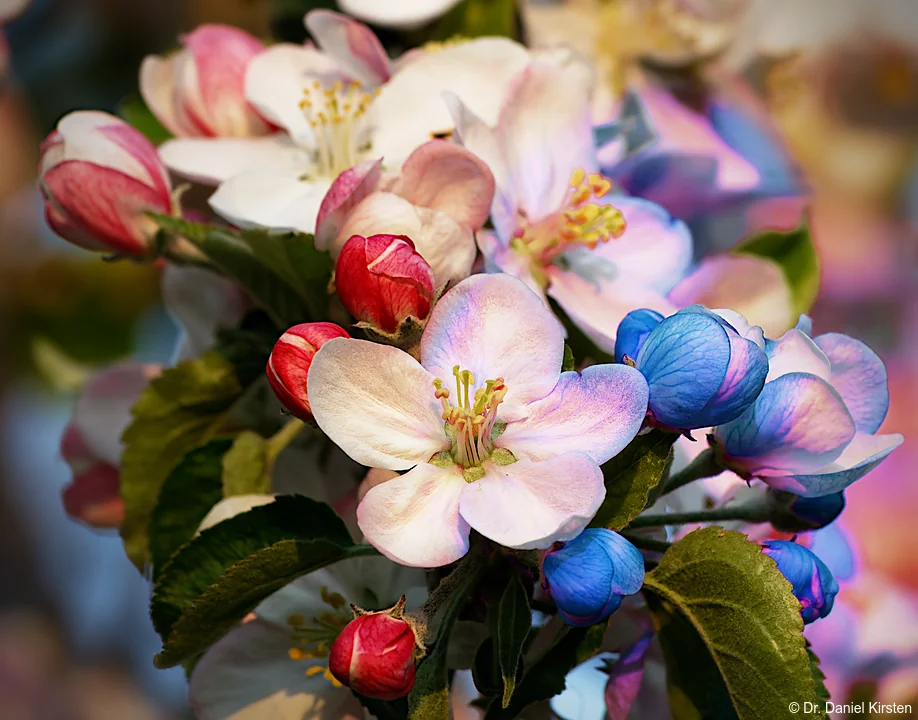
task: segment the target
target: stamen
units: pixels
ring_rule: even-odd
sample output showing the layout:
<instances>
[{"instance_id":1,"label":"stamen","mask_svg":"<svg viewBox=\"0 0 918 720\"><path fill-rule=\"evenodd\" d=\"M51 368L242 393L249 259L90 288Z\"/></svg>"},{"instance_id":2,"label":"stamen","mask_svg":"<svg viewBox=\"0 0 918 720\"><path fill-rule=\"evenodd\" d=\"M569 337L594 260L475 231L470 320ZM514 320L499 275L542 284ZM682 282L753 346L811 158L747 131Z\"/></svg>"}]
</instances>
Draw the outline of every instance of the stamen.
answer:
<instances>
[{"instance_id":1,"label":"stamen","mask_svg":"<svg viewBox=\"0 0 918 720\"><path fill-rule=\"evenodd\" d=\"M450 403L450 392L443 387L443 381L439 378L434 380L435 396L441 403L443 408L442 417L452 441L451 455L456 463L465 468L479 466L489 457L493 450L491 434L496 422L498 407L505 397L507 389L502 378L486 381L485 386L474 390L475 378L470 370L461 370L458 365L453 368L453 374L456 381L456 406Z\"/></svg>"},{"instance_id":2,"label":"stamen","mask_svg":"<svg viewBox=\"0 0 918 720\"><path fill-rule=\"evenodd\" d=\"M312 82L312 87L304 89L304 96L299 105L305 117L313 129L315 147L314 152L318 175L324 177L335 177L345 170L358 164L366 147L366 123L364 119L368 107L377 93L366 93L358 81L352 81L346 84L339 81L325 88L319 80Z\"/></svg>"}]
</instances>

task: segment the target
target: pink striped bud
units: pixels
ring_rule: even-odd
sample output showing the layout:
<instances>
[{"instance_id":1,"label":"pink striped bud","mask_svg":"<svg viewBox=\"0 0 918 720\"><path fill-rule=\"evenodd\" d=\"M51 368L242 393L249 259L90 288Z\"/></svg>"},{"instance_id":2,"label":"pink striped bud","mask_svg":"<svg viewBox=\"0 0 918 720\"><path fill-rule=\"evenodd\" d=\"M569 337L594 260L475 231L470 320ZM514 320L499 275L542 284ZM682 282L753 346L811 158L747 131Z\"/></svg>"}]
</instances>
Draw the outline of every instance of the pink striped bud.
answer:
<instances>
[{"instance_id":1,"label":"pink striped bud","mask_svg":"<svg viewBox=\"0 0 918 720\"><path fill-rule=\"evenodd\" d=\"M173 205L168 173L150 142L139 132L123 121L107 113L92 111L78 111L65 116L42 144L39 171L39 185L46 202L46 219L51 228L63 238L84 248L126 255L143 256L150 254L157 225L145 212L170 213Z\"/></svg>"},{"instance_id":2,"label":"pink striped bud","mask_svg":"<svg viewBox=\"0 0 918 720\"><path fill-rule=\"evenodd\" d=\"M307 395L307 379L310 365L317 350L328 341L335 338L350 338L348 332L336 324L325 322L298 324L287 330L276 343L267 364L266 372L270 385L281 404L296 417L308 422L314 422Z\"/></svg>"},{"instance_id":3,"label":"pink striped bud","mask_svg":"<svg viewBox=\"0 0 918 720\"><path fill-rule=\"evenodd\" d=\"M208 24L199 27L181 38L182 49L166 57L148 56L144 59L140 73L140 91L147 105L165 127L177 137L248 137L268 134L273 129L247 101L245 94L245 75L251 60L265 49L263 43L240 29L224 25Z\"/></svg>"},{"instance_id":4,"label":"pink striped bud","mask_svg":"<svg viewBox=\"0 0 918 720\"><path fill-rule=\"evenodd\" d=\"M417 634L415 623L403 615L405 600L404 595L398 604L388 610L377 612L366 612L354 606L355 618L343 630L332 645L328 659L330 672L339 682L366 697L387 700L396 699L407 695L414 685L416 670L416 659L424 647Z\"/></svg>"},{"instance_id":5,"label":"pink striped bud","mask_svg":"<svg viewBox=\"0 0 918 720\"><path fill-rule=\"evenodd\" d=\"M367 237L354 235L345 243L337 260L335 281L338 294L346 309L358 320L359 326L393 339L404 337L422 328L429 314L435 298L434 274L429 264L415 249L413 242L406 236L378 234Z\"/></svg>"}]
</instances>

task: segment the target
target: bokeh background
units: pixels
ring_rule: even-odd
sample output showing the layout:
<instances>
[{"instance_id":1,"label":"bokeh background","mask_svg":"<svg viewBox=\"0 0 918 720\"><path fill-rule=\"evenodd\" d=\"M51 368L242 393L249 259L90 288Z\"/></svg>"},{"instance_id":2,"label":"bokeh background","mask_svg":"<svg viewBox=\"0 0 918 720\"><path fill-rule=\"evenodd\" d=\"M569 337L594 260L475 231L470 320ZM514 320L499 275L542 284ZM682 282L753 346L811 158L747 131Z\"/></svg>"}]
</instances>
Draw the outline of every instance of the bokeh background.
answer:
<instances>
[{"instance_id":1,"label":"bokeh background","mask_svg":"<svg viewBox=\"0 0 918 720\"><path fill-rule=\"evenodd\" d=\"M45 228L35 178L39 142L66 112L87 107L112 111L135 90L141 57L173 47L177 34L205 21L233 23L259 35L301 36L304 0L35 0L6 30L9 53L0 80L0 716L13 720L121 720L188 717L183 670L157 671L151 661L160 644L147 619L148 586L125 557L117 535L94 532L67 519L59 495L71 476L57 448L76 391L94 367L124 357L168 363L176 329L160 304L157 270L128 263L107 263L69 246ZM915 549L918 508L918 31L916 0L775 0L744 42L758 54L782 50L780 59L742 61L745 75L767 102L775 122L813 187L811 222L822 263L822 290L812 313L817 332L840 331L867 341L888 363L892 404L883 432L904 433L906 444L848 492L848 507L835 526L855 570L845 583L833 614L810 629L836 699L870 697L918 704L918 553ZM641 53L622 17L624 4L665 5L654 0L530 0L519 9L523 28L532 42L571 42L606 67Z\"/></svg>"}]
</instances>

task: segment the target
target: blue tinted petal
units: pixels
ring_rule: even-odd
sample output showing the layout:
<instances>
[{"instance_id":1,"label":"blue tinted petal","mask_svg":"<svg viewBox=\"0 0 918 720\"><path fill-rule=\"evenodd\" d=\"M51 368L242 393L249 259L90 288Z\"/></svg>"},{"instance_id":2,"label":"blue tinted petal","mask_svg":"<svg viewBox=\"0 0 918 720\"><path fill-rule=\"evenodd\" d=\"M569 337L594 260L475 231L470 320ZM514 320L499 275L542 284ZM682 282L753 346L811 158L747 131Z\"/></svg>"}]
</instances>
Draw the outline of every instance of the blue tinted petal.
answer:
<instances>
[{"instance_id":1,"label":"blue tinted petal","mask_svg":"<svg viewBox=\"0 0 918 720\"><path fill-rule=\"evenodd\" d=\"M775 560L778 569L792 585L794 594L801 604L801 614L805 624L830 614L838 589L838 585L830 570L814 553L797 543L785 541L769 541L763 544L763 552Z\"/></svg>"},{"instance_id":2,"label":"blue tinted petal","mask_svg":"<svg viewBox=\"0 0 918 720\"><path fill-rule=\"evenodd\" d=\"M648 335L663 319L663 315L656 311L648 309L641 309L630 312L620 323L616 334L615 357L618 362L624 362L625 357L635 360Z\"/></svg>"},{"instance_id":3,"label":"blue tinted petal","mask_svg":"<svg viewBox=\"0 0 918 720\"><path fill-rule=\"evenodd\" d=\"M843 334L831 333L815 337L815 344L825 353L831 364L830 382L842 397L854 419L859 432L876 433L886 416L890 402L886 369L882 360L866 344Z\"/></svg>"},{"instance_id":4,"label":"blue tinted petal","mask_svg":"<svg viewBox=\"0 0 918 720\"><path fill-rule=\"evenodd\" d=\"M754 341L730 334L731 355L727 371L721 386L695 419L696 427L708 427L728 422L735 419L749 407L760 394L764 386L769 366L768 360L764 352Z\"/></svg>"},{"instance_id":5,"label":"blue tinted petal","mask_svg":"<svg viewBox=\"0 0 918 720\"><path fill-rule=\"evenodd\" d=\"M833 522L843 511L846 503L844 493L839 492L819 497L798 497L790 504L790 509L795 516L803 521L813 529L823 528Z\"/></svg>"},{"instance_id":6,"label":"blue tinted petal","mask_svg":"<svg viewBox=\"0 0 918 720\"><path fill-rule=\"evenodd\" d=\"M852 578L856 571L856 561L853 548L843 531L838 526L834 525L813 533L811 537L810 548L826 565L837 580L847 580Z\"/></svg>"}]
</instances>

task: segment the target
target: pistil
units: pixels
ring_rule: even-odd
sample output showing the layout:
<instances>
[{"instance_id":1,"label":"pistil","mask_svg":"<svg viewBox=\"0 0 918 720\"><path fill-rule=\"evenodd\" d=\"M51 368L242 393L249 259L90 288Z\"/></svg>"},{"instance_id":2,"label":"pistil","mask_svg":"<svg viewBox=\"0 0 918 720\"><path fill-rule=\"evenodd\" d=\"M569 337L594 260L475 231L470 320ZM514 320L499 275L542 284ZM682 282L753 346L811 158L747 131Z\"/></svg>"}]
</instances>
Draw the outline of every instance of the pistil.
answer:
<instances>
[{"instance_id":1,"label":"pistil","mask_svg":"<svg viewBox=\"0 0 918 720\"><path fill-rule=\"evenodd\" d=\"M304 97L299 105L313 130L315 146L315 157L318 175L328 178L334 178L342 172L358 164L366 147L366 118L367 110L378 91L371 93L365 92L359 82L355 81L345 84L339 81L327 88L317 79L310 87L304 89Z\"/></svg>"},{"instance_id":2,"label":"pistil","mask_svg":"<svg viewBox=\"0 0 918 720\"><path fill-rule=\"evenodd\" d=\"M442 417L452 441L451 454L456 463L466 469L479 466L490 457L493 450L492 434L497 420L497 408L506 396L507 388L502 378L486 381L484 386L471 393L476 383L474 375L469 370L461 370L458 365L453 368L456 385L455 405L450 403L450 392L439 378L434 381L436 399L440 400L443 408Z\"/></svg>"}]
</instances>

